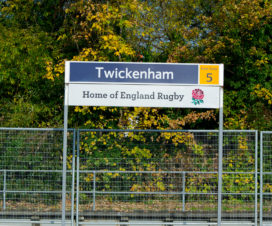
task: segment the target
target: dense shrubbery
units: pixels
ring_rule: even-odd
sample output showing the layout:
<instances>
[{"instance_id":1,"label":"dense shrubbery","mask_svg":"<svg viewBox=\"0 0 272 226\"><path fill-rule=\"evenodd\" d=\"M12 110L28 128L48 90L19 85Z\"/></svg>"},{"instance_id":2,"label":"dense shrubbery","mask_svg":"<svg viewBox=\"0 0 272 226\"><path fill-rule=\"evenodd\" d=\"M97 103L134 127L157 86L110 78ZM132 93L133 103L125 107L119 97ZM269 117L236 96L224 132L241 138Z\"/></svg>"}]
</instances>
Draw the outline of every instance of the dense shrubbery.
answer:
<instances>
[{"instance_id":1,"label":"dense shrubbery","mask_svg":"<svg viewBox=\"0 0 272 226\"><path fill-rule=\"evenodd\" d=\"M160 0L145 1L141 0L90 1L50 0L26 0L22 1L0 0L0 127L63 127L63 92L64 60L99 61L115 61L203 63L223 63L225 68L224 75L224 128L229 129L248 129L271 130L272 106L271 80L272 64L271 36L272 5L271 1L256 0L222 1ZM181 171L217 171L217 141L211 133L205 142L191 134L157 133L104 133L98 136L99 132L87 132L81 136L81 154L85 159L81 165L82 169L147 170L163 170L166 165L168 170ZM213 129L218 127L218 110L201 110L179 109L92 107L71 107L69 114L69 126L77 128L138 129ZM238 172L236 174L223 174L225 192L251 192L253 188L253 174L238 174L239 169L250 171L254 161L252 141L245 136L238 135L225 141L224 171ZM100 189L111 189L115 182L130 180L129 189L139 191L147 189L159 191L177 190L182 180L171 181L170 176L160 174L151 179L146 175L123 175L111 172L98 175ZM22 161L27 160L41 163L42 159L38 154L33 155L17 148L28 140L13 140L10 146L2 147L7 167L12 167L13 160ZM212 173L203 177L188 172L189 179L186 183L187 192L210 192L216 190L216 177ZM50 149L50 157L61 160L61 146L56 149ZM86 184L92 180L92 174L86 174L81 178ZM35 169L36 166L26 163L21 167ZM267 191L272 188L266 185Z\"/></svg>"},{"instance_id":2,"label":"dense shrubbery","mask_svg":"<svg viewBox=\"0 0 272 226\"><path fill-rule=\"evenodd\" d=\"M181 1L177 0L145 1L140 0L112 1L28 0L24 1L2 0L0 4L0 50L1 54L0 65L0 126L47 127L62 127L64 60L97 61L127 61L201 63L223 63L225 67L225 99L225 128L234 129L250 129L271 130L271 55L271 25L272 5L270 1L250 0L221 2L197 0L193 3L189 0ZM97 110L91 109L76 109L76 113L70 111L70 127L105 128L124 128L131 127L130 121L133 117L141 119L132 127L137 128L217 128L217 122L208 119L216 119L217 111L201 111L194 113L190 110L157 109L157 114L149 110L110 108ZM144 125L142 115L148 114Z\"/></svg>"}]
</instances>

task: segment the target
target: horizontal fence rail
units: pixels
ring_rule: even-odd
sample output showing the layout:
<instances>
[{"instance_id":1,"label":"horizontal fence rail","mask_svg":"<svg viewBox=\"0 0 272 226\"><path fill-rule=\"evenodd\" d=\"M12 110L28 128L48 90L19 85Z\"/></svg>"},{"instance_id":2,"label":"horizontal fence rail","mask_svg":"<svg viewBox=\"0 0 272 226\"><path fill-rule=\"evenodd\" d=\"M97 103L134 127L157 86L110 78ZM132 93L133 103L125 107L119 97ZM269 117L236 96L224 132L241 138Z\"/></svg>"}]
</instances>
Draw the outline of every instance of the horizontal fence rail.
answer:
<instances>
[{"instance_id":1,"label":"horizontal fence rail","mask_svg":"<svg viewBox=\"0 0 272 226\"><path fill-rule=\"evenodd\" d=\"M122 130L78 130L70 129L68 134L66 209L65 210L67 225L91 225L106 224L113 225L146 224L169 225L192 224L216 225L218 218L218 197L221 196L221 216L222 224L242 223L252 225L266 225L272 222L271 208L272 188L272 172L271 167L272 157L272 132L260 132L260 145L258 145L258 131L243 131L232 130L223 132L222 192L218 193L218 130ZM62 155L63 129L40 129L0 128L0 222L15 223L60 224L62 217L62 198L63 162ZM260 161L258 165L258 155Z\"/></svg>"}]
</instances>

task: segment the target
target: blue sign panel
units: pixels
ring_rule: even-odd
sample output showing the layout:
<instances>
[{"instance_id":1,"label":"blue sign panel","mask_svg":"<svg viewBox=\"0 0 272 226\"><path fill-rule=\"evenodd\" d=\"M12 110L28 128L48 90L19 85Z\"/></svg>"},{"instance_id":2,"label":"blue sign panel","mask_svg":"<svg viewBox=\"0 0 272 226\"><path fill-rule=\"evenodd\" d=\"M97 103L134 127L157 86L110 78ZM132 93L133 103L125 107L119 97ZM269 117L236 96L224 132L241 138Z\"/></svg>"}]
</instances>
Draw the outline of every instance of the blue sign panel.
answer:
<instances>
[{"instance_id":1,"label":"blue sign panel","mask_svg":"<svg viewBox=\"0 0 272 226\"><path fill-rule=\"evenodd\" d=\"M125 83L156 84L182 84L195 85L199 84L199 79L198 72L199 68L198 65L192 64L171 64L147 63L149 64L141 63L128 63L106 62L70 62L70 73L69 82L73 83L111 83L115 82L120 84L121 83Z\"/></svg>"}]
</instances>

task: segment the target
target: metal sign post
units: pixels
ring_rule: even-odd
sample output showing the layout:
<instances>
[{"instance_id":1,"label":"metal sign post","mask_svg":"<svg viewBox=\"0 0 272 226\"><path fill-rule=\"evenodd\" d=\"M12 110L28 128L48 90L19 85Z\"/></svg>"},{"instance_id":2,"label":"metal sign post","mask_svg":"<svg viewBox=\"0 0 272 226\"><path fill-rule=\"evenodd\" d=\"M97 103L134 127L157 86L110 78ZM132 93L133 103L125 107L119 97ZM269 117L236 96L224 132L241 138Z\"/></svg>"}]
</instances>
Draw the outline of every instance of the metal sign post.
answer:
<instances>
[{"instance_id":1,"label":"metal sign post","mask_svg":"<svg viewBox=\"0 0 272 226\"><path fill-rule=\"evenodd\" d=\"M68 114L68 105L64 105L64 123L63 140L63 170L62 187L62 225L65 226L66 214L65 215L66 205L66 169L67 171L66 167L67 151L67 124Z\"/></svg>"},{"instance_id":2,"label":"metal sign post","mask_svg":"<svg viewBox=\"0 0 272 226\"><path fill-rule=\"evenodd\" d=\"M63 141L63 171L62 176L63 174L62 183L62 226L65 226L66 216L66 182L67 168L66 170L67 164L67 140L68 122L68 100L69 88L69 84L65 82L64 101L64 122ZM65 67L65 74L69 73L69 68L66 64ZM72 224L73 226L73 221Z\"/></svg>"},{"instance_id":3,"label":"metal sign post","mask_svg":"<svg viewBox=\"0 0 272 226\"><path fill-rule=\"evenodd\" d=\"M67 136L68 106L95 106L158 107L193 108L219 109L219 119L218 182L218 225L221 225L222 180L223 137L223 64L194 64L150 63L106 62L89 62L67 61L65 64L65 89L64 112L63 156L63 176L62 199L62 226L65 226L66 190L66 168L67 146Z\"/></svg>"},{"instance_id":4,"label":"metal sign post","mask_svg":"<svg viewBox=\"0 0 272 226\"><path fill-rule=\"evenodd\" d=\"M223 87L220 87L220 98L219 117L219 138L218 136L219 141L218 141L219 143L218 148L219 146L218 155L218 222L218 226L222 225L221 224L222 200L222 181L223 163Z\"/></svg>"}]
</instances>

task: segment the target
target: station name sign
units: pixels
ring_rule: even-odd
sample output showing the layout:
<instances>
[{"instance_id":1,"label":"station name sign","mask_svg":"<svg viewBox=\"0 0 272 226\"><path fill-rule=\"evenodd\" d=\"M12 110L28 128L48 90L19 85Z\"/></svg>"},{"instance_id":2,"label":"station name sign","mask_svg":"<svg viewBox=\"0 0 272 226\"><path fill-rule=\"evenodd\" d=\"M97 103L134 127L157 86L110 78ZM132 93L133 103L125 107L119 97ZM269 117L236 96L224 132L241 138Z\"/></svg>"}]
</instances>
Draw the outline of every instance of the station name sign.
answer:
<instances>
[{"instance_id":1,"label":"station name sign","mask_svg":"<svg viewBox=\"0 0 272 226\"><path fill-rule=\"evenodd\" d=\"M68 105L101 106L124 106L155 107L199 108L219 108L219 87L223 86L223 64L179 64L157 63L135 63L113 62L85 62L67 61L65 67L65 83L69 85L69 93L67 103Z\"/></svg>"}]
</instances>

